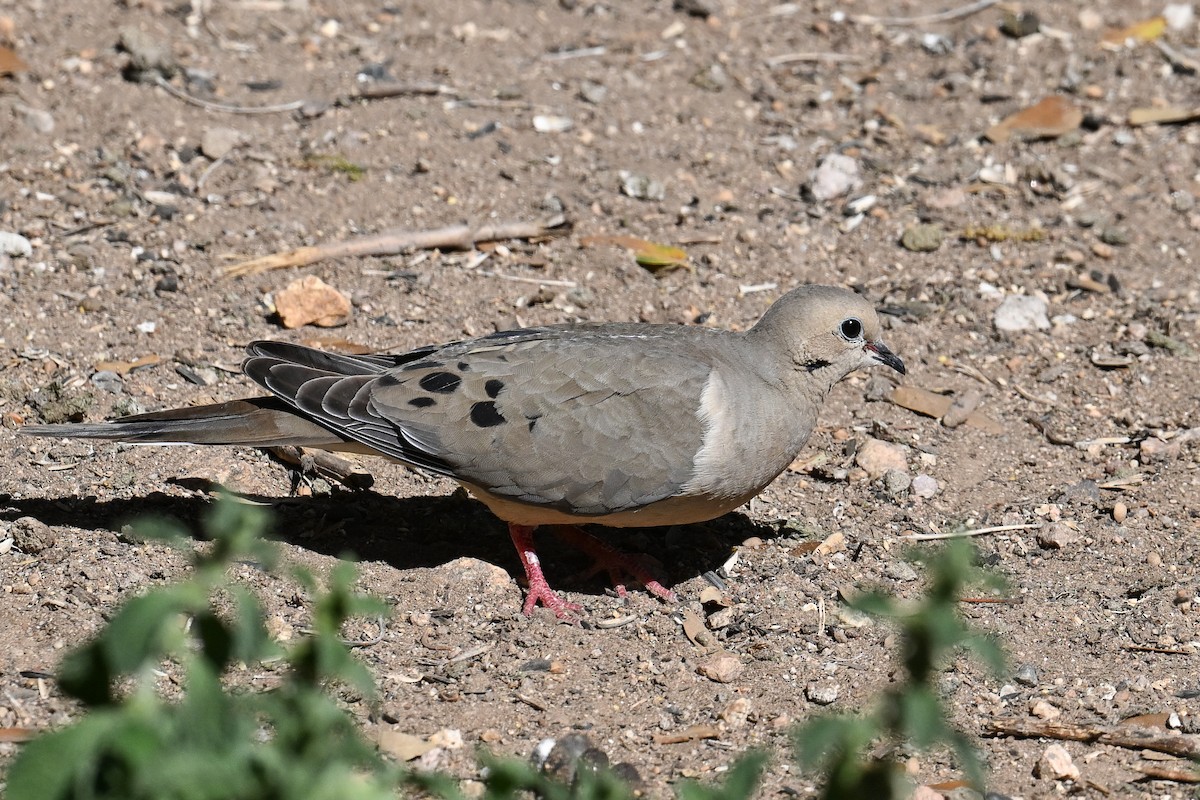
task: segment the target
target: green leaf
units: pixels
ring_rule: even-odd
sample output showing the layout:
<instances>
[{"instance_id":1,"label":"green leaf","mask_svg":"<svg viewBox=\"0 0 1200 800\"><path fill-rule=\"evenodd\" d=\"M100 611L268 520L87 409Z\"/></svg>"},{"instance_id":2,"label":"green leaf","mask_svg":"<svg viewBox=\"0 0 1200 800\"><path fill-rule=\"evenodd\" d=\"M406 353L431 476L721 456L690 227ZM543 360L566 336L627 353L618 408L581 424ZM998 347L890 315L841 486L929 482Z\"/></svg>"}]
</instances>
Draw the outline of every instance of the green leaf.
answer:
<instances>
[{"instance_id":1,"label":"green leaf","mask_svg":"<svg viewBox=\"0 0 1200 800\"><path fill-rule=\"evenodd\" d=\"M6 800L55 800L79 795L71 789L78 783L80 773L86 771L88 765L93 764L104 742L111 740L113 731L122 725L119 717L108 711L93 711L81 720L64 729L43 735L24 745L7 772Z\"/></svg>"}]
</instances>

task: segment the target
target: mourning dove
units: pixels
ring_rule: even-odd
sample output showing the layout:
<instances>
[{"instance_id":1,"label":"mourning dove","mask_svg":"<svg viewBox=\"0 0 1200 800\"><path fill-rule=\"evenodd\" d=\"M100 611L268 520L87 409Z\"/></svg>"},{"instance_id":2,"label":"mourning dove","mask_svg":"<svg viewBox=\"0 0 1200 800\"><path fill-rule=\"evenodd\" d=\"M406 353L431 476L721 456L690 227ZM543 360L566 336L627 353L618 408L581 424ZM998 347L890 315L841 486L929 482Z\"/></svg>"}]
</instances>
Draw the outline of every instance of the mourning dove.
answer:
<instances>
[{"instance_id":1,"label":"mourning dove","mask_svg":"<svg viewBox=\"0 0 1200 800\"><path fill-rule=\"evenodd\" d=\"M258 446L293 445L379 455L458 481L507 523L528 580L527 614L540 602L560 617L576 608L548 587L531 536L537 526L589 523L620 527L659 526L707 521L733 510L759 493L792 462L813 431L821 404L833 385L854 370L881 363L904 374L904 363L880 340L880 321L868 301L845 289L809 284L785 294L746 332L654 324L598 324L551 326L500 332L474 339L420 348L403 354L343 355L283 342L262 341L251 344L242 370L271 396L136 415L98 424L32 425L21 430L29 435L110 439L136 443L184 443ZM613 553L603 542L577 529L566 529L571 540L602 560ZM659 597L674 597L638 566L611 557Z\"/></svg>"}]
</instances>

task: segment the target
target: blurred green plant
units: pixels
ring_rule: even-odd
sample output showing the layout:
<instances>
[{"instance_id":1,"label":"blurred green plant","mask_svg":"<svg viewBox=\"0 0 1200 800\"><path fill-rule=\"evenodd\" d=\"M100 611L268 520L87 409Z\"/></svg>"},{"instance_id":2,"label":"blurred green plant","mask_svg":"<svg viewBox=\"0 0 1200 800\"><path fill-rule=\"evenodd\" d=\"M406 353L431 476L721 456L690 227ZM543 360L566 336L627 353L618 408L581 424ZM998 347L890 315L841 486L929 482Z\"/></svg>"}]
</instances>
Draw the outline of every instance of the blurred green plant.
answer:
<instances>
[{"instance_id":1,"label":"blurred green plant","mask_svg":"<svg viewBox=\"0 0 1200 800\"><path fill-rule=\"evenodd\" d=\"M7 772L7 800L372 800L416 795L449 800L466 799L459 782L446 774L410 771L382 756L327 691L339 684L367 699L375 696L372 676L340 638L341 626L352 617L387 613L382 603L354 592L355 567L343 561L332 571L324 589L306 570L292 570L312 599L311 634L283 649L266 634L263 609L252 593L229 578L230 566L248 561L270 570L277 562L276 548L261 537L269 521L266 510L225 497L214 505L201 524L209 544L197 547L180 524L159 520L136 522L134 535L186 544L192 568L189 578L130 599L95 637L66 657L57 676L60 689L83 706L78 720L26 744ZM832 717L812 721L797 733L797 755L809 766L824 765L826 799L901 797L901 772L891 761L866 758L866 749L881 738L908 741L920 749L946 742L955 748L973 779L980 784L980 769L967 739L948 724L933 685L942 660L953 650L966 645L998 664L998 650L964 626L955 608L960 587L979 574L972 566L973 548L951 546L929 561L931 591L917 608L904 609L884 594L866 594L853 603L863 611L897 619L903 636L906 681L885 693L873 712L863 717ZM567 783L528 763L481 753L483 800L537 797L547 800L626 800L635 790L608 769L579 768ZM732 764L721 785L680 784L679 800L744 800L756 796L767 759L763 753L749 753ZM275 686L264 692L226 686L227 673L237 665L253 666L275 675ZM174 663L185 678L172 700L159 691L163 667Z\"/></svg>"},{"instance_id":2,"label":"blurred green plant","mask_svg":"<svg viewBox=\"0 0 1200 800\"><path fill-rule=\"evenodd\" d=\"M971 650L998 674L1004 667L1003 654L993 640L972 631L962 619L958 606L963 587L975 584L997 585L999 580L976 567L976 548L966 540L957 540L932 555L909 553L910 560L924 560L929 577L928 591L917 604L903 603L881 592L866 593L853 599L850 604L863 612L895 621L900 632L903 679L884 692L870 712L862 716L846 715L820 717L798 728L793 737L799 762L806 768L820 770L826 778L821 796L827 800L887 799L909 797L913 788L905 778L902 766L890 758L868 756L868 749L881 740L890 745L906 744L919 751L942 745L952 748L971 784L981 792L984 781L981 763L968 737L949 723L935 683L946 662L961 649Z\"/></svg>"},{"instance_id":3,"label":"blurred green plant","mask_svg":"<svg viewBox=\"0 0 1200 800\"><path fill-rule=\"evenodd\" d=\"M337 683L369 699L375 695L372 676L340 638L341 627L351 617L386 614L384 604L353 591L355 568L340 562L322 590L306 570L291 571L312 599L311 634L283 649L266 634L263 609L252 593L229 578L230 566L250 562L271 570L278 560L275 546L261 537L269 523L266 510L223 496L201 522L201 536L211 541L200 548L177 522L145 519L132 525L132 536L177 543L190 553L191 575L182 582L152 589L126 602L95 637L65 658L57 675L59 688L83 706L78 720L26 744L8 771L5 796L10 800L382 800L417 794L447 800L465 800L458 782L445 774L410 771L385 759L327 692ZM632 788L606 769L576 769L568 784L524 762L480 753L485 800L538 797L548 800L623 800L634 796ZM679 793L683 800L743 800L752 796L763 759L747 758L728 772L725 791L689 784ZM235 665L254 666L275 673L278 684L266 691L230 688L222 681ZM184 678L174 700L159 691L164 666L174 663Z\"/></svg>"},{"instance_id":4,"label":"blurred green plant","mask_svg":"<svg viewBox=\"0 0 1200 800\"><path fill-rule=\"evenodd\" d=\"M339 639L340 626L352 616L385 613L382 604L353 592L354 567L339 563L322 592L310 574L296 570L295 577L313 595L312 634L284 652L266 634L262 607L250 591L227 578L229 565L250 560L268 569L276 563L275 547L260 537L268 522L265 510L226 498L213 505L202 526L210 544L192 548L190 577L177 584L153 589L126 602L98 635L64 659L57 678L61 690L82 703L85 712L74 724L44 735L25 746L7 774L8 800L47 800L51 798L106 798L131 800L169 798L391 798L398 773L361 736L352 719L324 692L326 683L337 682L369 696L373 693L373 678ZM223 687L222 676L235 664L257 665L281 659L279 686L264 692L232 692ZM175 660L185 677L180 699L168 701L155 689L161 664ZM189 539L178 523L157 520L134 523L134 534L178 543ZM216 603L224 598L231 610L222 614Z\"/></svg>"}]
</instances>

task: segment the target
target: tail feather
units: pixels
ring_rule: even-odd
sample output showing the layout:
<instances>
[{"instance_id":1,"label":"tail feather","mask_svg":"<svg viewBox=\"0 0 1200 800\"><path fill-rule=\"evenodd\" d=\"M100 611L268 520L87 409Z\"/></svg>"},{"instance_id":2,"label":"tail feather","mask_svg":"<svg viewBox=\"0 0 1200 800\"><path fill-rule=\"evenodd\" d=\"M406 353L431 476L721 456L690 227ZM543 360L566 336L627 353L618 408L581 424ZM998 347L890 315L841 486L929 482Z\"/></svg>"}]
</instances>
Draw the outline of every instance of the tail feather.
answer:
<instances>
[{"instance_id":1,"label":"tail feather","mask_svg":"<svg viewBox=\"0 0 1200 800\"><path fill-rule=\"evenodd\" d=\"M21 434L42 437L105 439L133 443L183 443L201 445L237 445L264 447L289 445L362 452L363 447L303 416L287 403L275 397L259 397L201 406L174 409L124 417L102 423L29 425L18 429Z\"/></svg>"}]
</instances>

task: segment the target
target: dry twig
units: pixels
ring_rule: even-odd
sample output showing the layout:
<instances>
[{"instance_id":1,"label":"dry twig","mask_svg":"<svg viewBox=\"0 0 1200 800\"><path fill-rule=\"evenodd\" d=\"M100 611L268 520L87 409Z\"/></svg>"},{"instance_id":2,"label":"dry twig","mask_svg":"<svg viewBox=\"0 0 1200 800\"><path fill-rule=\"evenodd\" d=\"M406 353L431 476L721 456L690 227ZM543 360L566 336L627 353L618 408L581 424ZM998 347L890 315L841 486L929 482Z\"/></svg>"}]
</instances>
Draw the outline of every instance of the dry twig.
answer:
<instances>
[{"instance_id":1,"label":"dry twig","mask_svg":"<svg viewBox=\"0 0 1200 800\"><path fill-rule=\"evenodd\" d=\"M537 222L514 222L483 226L476 228L463 224L423 231L391 230L382 233L276 253L222 268L221 273L227 277L240 277L278 269L309 265L326 259L353 256L392 256L419 249L468 250L480 243L511 239L535 239L562 235L570 229L570 224L562 214Z\"/></svg>"},{"instance_id":2,"label":"dry twig","mask_svg":"<svg viewBox=\"0 0 1200 800\"><path fill-rule=\"evenodd\" d=\"M1003 525L946 533L922 534L916 533L902 536L898 538L910 541L924 541L963 538L1010 531L1036 529L1042 526L1038 523L1030 524Z\"/></svg>"},{"instance_id":3,"label":"dry twig","mask_svg":"<svg viewBox=\"0 0 1200 800\"><path fill-rule=\"evenodd\" d=\"M1134 769L1150 779L1171 781L1180 783L1193 784L1200 783L1200 773L1149 765L1135 765Z\"/></svg>"},{"instance_id":4,"label":"dry twig","mask_svg":"<svg viewBox=\"0 0 1200 800\"><path fill-rule=\"evenodd\" d=\"M288 445L268 448L268 452L285 463L304 470L310 469L324 478L336 481L352 489L367 489L373 485L373 476L359 465L335 453L328 451Z\"/></svg>"},{"instance_id":5,"label":"dry twig","mask_svg":"<svg viewBox=\"0 0 1200 800\"><path fill-rule=\"evenodd\" d=\"M169 94L183 101L209 111L237 114L260 114L283 113L297 110L304 106L305 100L297 100L282 104L267 106L249 107L218 103L191 95L175 87L159 75L154 82Z\"/></svg>"},{"instance_id":6,"label":"dry twig","mask_svg":"<svg viewBox=\"0 0 1200 800\"><path fill-rule=\"evenodd\" d=\"M982 733L986 736L1013 736L1023 738L1038 738L1106 744L1127 749L1156 751L1186 758L1194 758L1200 755L1200 747L1194 737L1157 735L1149 732L1138 733L1136 729L1122 729L1090 727L1063 722L1038 722L1010 719L1001 719L985 724Z\"/></svg>"},{"instance_id":7,"label":"dry twig","mask_svg":"<svg viewBox=\"0 0 1200 800\"><path fill-rule=\"evenodd\" d=\"M942 12L911 17L879 17L867 14L853 15L849 18L852 22L860 24L877 24L887 26L920 26L958 20L982 11L996 4L999 0L980 0L976 2Z\"/></svg>"}]
</instances>

